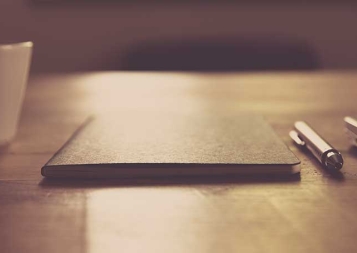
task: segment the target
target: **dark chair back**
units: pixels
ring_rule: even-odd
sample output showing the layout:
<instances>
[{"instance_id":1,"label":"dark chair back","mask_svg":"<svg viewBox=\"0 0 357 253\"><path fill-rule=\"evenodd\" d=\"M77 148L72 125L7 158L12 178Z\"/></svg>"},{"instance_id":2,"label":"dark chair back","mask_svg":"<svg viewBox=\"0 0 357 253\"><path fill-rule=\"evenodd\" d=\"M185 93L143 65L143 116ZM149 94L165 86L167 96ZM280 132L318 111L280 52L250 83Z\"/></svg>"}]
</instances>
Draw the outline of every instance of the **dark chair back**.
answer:
<instances>
[{"instance_id":1,"label":"dark chair back","mask_svg":"<svg viewBox=\"0 0 357 253\"><path fill-rule=\"evenodd\" d=\"M233 37L228 38L207 38L185 39L175 39L141 43L128 50L121 62L121 69L126 70L171 71L253 71L257 70L261 71L268 70L309 70L319 68L319 61L316 53L311 46L304 42L295 39L264 37Z\"/></svg>"}]
</instances>

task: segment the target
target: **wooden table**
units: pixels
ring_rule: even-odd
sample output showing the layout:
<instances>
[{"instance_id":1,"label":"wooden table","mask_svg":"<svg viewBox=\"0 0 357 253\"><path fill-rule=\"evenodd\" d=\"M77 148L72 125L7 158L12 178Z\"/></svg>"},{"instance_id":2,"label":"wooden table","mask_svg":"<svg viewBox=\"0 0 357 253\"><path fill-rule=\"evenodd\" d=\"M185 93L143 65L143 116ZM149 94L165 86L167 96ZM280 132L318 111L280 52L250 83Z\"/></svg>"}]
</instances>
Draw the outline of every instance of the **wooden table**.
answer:
<instances>
[{"instance_id":1,"label":"wooden table","mask_svg":"<svg viewBox=\"0 0 357 253\"><path fill-rule=\"evenodd\" d=\"M343 131L343 117L347 115L357 116L357 72L257 73L237 74L145 73L93 73L31 76L18 133L11 145L0 149L0 252L222 252L357 252L357 150L351 147ZM283 140L302 161L302 171L300 177L292 180L273 178L246 177L242 178L215 178L121 181L45 181L40 174L40 168L63 144L88 115L109 111L130 113L140 110L182 113L196 113L209 111L213 113L247 111L262 114ZM306 120L344 155L345 164L341 174L326 173L311 155L298 149L287 136L295 120Z\"/></svg>"}]
</instances>

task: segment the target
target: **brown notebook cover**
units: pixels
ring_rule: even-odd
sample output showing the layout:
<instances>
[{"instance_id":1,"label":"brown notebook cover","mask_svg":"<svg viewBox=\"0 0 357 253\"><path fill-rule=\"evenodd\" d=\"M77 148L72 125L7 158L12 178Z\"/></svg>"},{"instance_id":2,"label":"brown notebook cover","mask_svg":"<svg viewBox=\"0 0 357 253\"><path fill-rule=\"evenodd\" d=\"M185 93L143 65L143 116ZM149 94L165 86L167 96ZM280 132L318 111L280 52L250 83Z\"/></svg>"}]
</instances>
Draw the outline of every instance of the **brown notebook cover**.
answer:
<instances>
[{"instance_id":1,"label":"brown notebook cover","mask_svg":"<svg viewBox=\"0 0 357 253\"><path fill-rule=\"evenodd\" d=\"M142 113L141 114L100 116L90 120L75 133L72 137L53 157L42 169L42 175L46 177L97 178L116 178L184 175L206 175L270 173L287 174L300 172L300 162L275 133L262 117L253 115L239 114L232 117L212 115L182 115Z\"/></svg>"}]
</instances>

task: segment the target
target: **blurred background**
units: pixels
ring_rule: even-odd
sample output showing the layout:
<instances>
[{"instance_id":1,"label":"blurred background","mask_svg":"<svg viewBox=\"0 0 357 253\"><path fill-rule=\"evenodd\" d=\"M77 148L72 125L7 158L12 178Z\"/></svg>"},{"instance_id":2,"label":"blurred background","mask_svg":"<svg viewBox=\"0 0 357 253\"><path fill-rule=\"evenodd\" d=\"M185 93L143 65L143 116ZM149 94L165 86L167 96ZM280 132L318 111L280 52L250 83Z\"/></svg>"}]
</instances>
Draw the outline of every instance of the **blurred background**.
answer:
<instances>
[{"instance_id":1,"label":"blurred background","mask_svg":"<svg viewBox=\"0 0 357 253\"><path fill-rule=\"evenodd\" d=\"M139 1L102 1L87 3L83 0L76 3L44 3L26 0L0 0L0 42L33 41L35 46L31 72L62 72L96 70L219 70L318 69L357 69L357 4L352 1L314 1L301 4L299 1L256 1L252 4L248 1L196 1L182 1Z\"/></svg>"}]
</instances>

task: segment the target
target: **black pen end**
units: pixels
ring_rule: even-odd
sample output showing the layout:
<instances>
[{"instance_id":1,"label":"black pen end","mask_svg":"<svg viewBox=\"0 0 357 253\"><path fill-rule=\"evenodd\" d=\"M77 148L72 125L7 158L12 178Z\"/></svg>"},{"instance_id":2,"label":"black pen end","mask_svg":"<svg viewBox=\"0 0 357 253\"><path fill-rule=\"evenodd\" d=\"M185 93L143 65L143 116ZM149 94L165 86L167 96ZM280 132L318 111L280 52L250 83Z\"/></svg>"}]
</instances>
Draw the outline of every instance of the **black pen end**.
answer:
<instances>
[{"instance_id":1,"label":"black pen end","mask_svg":"<svg viewBox=\"0 0 357 253\"><path fill-rule=\"evenodd\" d=\"M340 170L343 166L343 159L341 154L339 153L333 152L329 152L327 155L326 161L325 163L327 167L328 168L332 170Z\"/></svg>"}]
</instances>

